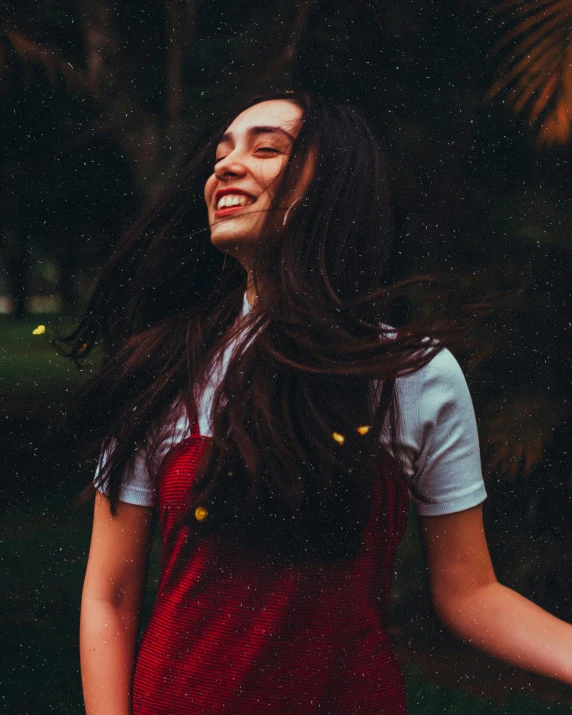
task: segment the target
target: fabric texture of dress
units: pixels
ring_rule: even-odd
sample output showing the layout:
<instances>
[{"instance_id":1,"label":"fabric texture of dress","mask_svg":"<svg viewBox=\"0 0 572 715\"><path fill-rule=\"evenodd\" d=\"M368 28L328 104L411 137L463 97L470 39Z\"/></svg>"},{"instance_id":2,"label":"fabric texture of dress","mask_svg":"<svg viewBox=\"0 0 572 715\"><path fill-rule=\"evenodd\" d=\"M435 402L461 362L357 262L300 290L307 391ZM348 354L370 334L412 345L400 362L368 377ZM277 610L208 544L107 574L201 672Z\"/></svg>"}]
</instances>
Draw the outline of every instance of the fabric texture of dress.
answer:
<instances>
[{"instance_id":1,"label":"fabric texture of dress","mask_svg":"<svg viewBox=\"0 0 572 715\"><path fill-rule=\"evenodd\" d=\"M255 554L243 553L222 530L200 540L193 536L193 527L177 525L201 455L209 437L201 435L196 421L189 436L178 445L158 480L156 497L162 543L160 578L157 598L137 655L133 684L133 715L314 715L403 715L406 711L405 685L388 635L391 579L398 545L406 529L410 500L408 489L396 462L389 455L381 460L374 484L372 509L362 536L362 548L357 557L332 563L313 562L300 565L276 565Z\"/></svg>"}]
</instances>

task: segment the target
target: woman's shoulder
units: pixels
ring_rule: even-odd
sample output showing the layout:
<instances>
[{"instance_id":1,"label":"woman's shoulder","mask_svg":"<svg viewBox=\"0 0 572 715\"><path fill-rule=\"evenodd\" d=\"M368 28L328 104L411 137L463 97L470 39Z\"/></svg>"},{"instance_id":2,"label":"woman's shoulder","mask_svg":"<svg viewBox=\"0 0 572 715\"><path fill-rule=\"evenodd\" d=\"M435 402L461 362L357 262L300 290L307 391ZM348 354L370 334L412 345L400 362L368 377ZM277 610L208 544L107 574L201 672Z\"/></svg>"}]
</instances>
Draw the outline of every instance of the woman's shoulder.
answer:
<instances>
[{"instance_id":1,"label":"woman's shoulder","mask_svg":"<svg viewBox=\"0 0 572 715\"><path fill-rule=\"evenodd\" d=\"M451 383L465 383L465 377L459 363L450 350L431 337L427 336L421 341L428 351L433 353L432 357L422 366L397 378L396 384L398 388L421 389L425 386L432 386L435 382L445 385ZM382 322L379 324L382 331L382 338L388 340L395 340L398 336L398 329L391 325Z\"/></svg>"},{"instance_id":2,"label":"woman's shoulder","mask_svg":"<svg viewBox=\"0 0 572 715\"><path fill-rule=\"evenodd\" d=\"M434 347L434 353L430 360L415 373L420 384L431 384L435 381L445 384L452 382L465 382L464 374L458 361L451 351L443 345Z\"/></svg>"},{"instance_id":3,"label":"woman's shoulder","mask_svg":"<svg viewBox=\"0 0 572 715\"><path fill-rule=\"evenodd\" d=\"M416 429L422 432L426 423L451 419L456 415L470 415L473 411L472 399L465 376L459 363L453 354L447 348L441 347L429 361L415 372L396 378L395 387L399 403L405 411L405 417L416 423Z\"/></svg>"},{"instance_id":4,"label":"woman's shoulder","mask_svg":"<svg viewBox=\"0 0 572 715\"><path fill-rule=\"evenodd\" d=\"M150 442L150 437L146 444L139 448L131 464L124 474L119 497L121 501L142 506L153 506L155 502L155 491L154 480L149 471L149 466L147 462L147 449ZM178 394L172 403L168 416L159 433L152 469L156 470L169 451L189 435L189 425L186 406L182 394ZM95 487L104 494L108 494L107 486L101 482L100 475L107 459L109 453L103 452L98 462L93 479Z\"/></svg>"}]
</instances>

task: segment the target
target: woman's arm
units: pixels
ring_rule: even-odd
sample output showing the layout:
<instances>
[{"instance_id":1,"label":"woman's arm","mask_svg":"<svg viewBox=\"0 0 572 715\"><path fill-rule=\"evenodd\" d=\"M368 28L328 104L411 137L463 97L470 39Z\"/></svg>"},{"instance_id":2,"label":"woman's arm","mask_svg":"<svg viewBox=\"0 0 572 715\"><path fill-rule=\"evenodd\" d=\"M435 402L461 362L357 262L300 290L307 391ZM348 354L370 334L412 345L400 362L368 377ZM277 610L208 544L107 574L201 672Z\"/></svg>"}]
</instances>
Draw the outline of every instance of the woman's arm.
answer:
<instances>
[{"instance_id":1,"label":"woman's arm","mask_svg":"<svg viewBox=\"0 0 572 715\"><path fill-rule=\"evenodd\" d=\"M97 491L95 500L92 536L82 595L80 619L80 655L82 683L86 715L131 715L131 684L139 616L146 583L154 520L153 508L118 502L116 518L111 516L108 498Z\"/></svg>"},{"instance_id":2,"label":"woman's arm","mask_svg":"<svg viewBox=\"0 0 572 715\"><path fill-rule=\"evenodd\" d=\"M420 531L435 611L444 624L461 639L498 658L525 669L572 684L572 626L550 614L516 592L502 585L497 581L491 562L483 528L482 505L448 515L418 517Z\"/></svg>"}]
</instances>

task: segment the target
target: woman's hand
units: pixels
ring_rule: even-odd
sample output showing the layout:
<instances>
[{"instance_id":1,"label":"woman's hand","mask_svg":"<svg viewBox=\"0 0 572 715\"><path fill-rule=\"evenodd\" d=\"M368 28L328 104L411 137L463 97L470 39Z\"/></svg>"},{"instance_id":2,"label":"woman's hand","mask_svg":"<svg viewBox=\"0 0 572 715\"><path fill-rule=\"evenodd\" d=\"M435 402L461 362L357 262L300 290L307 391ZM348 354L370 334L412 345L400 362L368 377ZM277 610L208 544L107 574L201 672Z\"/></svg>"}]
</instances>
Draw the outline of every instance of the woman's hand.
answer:
<instances>
[{"instance_id":1,"label":"woman's hand","mask_svg":"<svg viewBox=\"0 0 572 715\"><path fill-rule=\"evenodd\" d=\"M418 517L420 533L435 611L444 624L461 639L496 657L522 668L572 684L572 626L550 614L516 592L502 585L497 581L490 558L482 521L482 504L463 511L447 515Z\"/></svg>"}]
</instances>

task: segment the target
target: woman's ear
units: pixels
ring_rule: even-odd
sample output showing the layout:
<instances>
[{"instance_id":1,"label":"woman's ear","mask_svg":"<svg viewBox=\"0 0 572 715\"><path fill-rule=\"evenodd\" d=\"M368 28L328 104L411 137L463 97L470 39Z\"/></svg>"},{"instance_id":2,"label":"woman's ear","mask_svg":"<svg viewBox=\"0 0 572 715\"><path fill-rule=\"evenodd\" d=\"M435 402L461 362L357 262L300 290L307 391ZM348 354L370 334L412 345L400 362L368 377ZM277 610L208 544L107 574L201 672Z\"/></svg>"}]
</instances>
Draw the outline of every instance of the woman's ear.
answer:
<instances>
[{"instance_id":1,"label":"woman's ear","mask_svg":"<svg viewBox=\"0 0 572 715\"><path fill-rule=\"evenodd\" d=\"M298 197L300 198L294 200L290 205L287 210L284 216L283 222L283 226L285 226L288 215L293 206L304 197Z\"/></svg>"}]
</instances>

